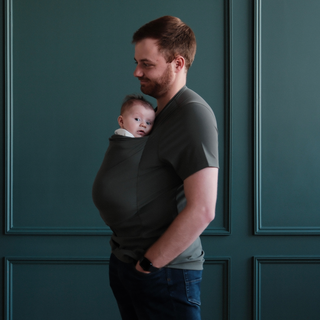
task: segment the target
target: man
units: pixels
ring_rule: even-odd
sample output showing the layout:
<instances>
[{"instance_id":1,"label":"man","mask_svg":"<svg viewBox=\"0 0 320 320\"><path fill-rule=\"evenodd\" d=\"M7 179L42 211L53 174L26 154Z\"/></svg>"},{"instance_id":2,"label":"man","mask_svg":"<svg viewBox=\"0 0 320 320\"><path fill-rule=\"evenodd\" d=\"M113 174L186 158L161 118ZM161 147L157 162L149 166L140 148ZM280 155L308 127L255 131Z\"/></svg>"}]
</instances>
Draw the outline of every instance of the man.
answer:
<instances>
[{"instance_id":1,"label":"man","mask_svg":"<svg viewBox=\"0 0 320 320\"><path fill-rule=\"evenodd\" d=\"M132 191L128 191L127 195L129 200L132 192L136 198L135 212L111 226L113 233L111 243L113 253L110 260L110 283L118 304L123 319L138 320L200 319L200 286L204 257L199 236L214 218L217 192L218 168L218 145L216 121L213 112L204 100L194 92L186 87L187 72L193 61L196 49L196 41L193 31L178 18L166 16L150 22L139 29L134 35L136 69L133 74L140 82L142 92L157 99L156 117L153 129L148 137L140 138L144 145L137 163L137 180Z\"/></svg>"}]
</instances>

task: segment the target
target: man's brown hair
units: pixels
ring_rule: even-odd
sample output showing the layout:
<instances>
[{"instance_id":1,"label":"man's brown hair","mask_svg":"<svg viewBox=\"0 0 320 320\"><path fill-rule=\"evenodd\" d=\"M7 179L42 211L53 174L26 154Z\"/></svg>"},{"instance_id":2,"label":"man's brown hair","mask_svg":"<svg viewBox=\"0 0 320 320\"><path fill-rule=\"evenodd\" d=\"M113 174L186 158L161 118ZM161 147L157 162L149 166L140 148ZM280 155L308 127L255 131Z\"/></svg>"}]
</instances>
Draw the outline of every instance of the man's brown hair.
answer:
<instances>
[{"instance_id":1,"label":"man's brown hair","mask_svg":"<svg viewBox=\"0 0 320 320\"><path fill-rule=\"evenodd\" d=\"M154 111L154 109L151 103L145 99L142 95L132 94L130 94L125 97L122 104L120 112L121 115L127 110L137 103L142 105L143 106L147 109L150 109Z\"/></svg>"},{"instance_id":2,"label":"man's brown hair","mask_svg":"<svg viewBox=\"0 0 320 320\"><path fill-rule=\"evenodd\" d=\"M187 71L190 67L194 59L196 51L196 41L195 36L191 28L184 23L179 18L171 16L163 16L144 25L134 33L132 43L137 43L142 40L148 38L155 39L157 43L160 52L164 54L167 62L172 62L180 54L185 60L185 66Z\"/></svg>"}]
</instances>

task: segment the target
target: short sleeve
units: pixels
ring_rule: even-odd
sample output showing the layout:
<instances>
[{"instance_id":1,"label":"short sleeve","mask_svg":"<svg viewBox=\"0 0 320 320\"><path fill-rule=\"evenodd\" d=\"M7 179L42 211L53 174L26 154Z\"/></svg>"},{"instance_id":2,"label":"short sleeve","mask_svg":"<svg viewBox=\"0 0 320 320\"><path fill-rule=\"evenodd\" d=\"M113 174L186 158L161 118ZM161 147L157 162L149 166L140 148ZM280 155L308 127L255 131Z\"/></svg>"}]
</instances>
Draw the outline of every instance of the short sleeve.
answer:
<instances>
[{"instance_id":1,"label":"short sleeve","mask_svg":"<svg viewBox=\"0 0 320 320\"><path fill-rule=\"evenodd\" d=\"M198 171L207 167L219 167L218 150L218 132L216 119L212 110L208 105L193 102L180 107L170 116L170 121L166 122L165 135L160 145L159 152L161 160L171 164L178 175L183 180Z\"/></svg>"}]
</instances>

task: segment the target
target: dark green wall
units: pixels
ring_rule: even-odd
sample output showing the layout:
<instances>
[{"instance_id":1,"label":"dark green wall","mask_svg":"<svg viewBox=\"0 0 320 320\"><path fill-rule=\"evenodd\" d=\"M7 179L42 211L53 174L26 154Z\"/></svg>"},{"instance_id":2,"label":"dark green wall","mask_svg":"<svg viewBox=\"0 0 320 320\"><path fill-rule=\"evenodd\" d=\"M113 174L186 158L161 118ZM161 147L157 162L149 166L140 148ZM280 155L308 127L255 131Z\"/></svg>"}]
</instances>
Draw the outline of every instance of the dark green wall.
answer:
<instances>
[{"instance_id":1,"label":"dark green wall","mask_svg":"<svg viewBox=\"0 0 320 320\"><path fill-rule=\"evenodd\" d=\"M139 92L139 83L134 77L134 49L130 42L133 32L144 23L164 15L178 16L194 29L198 45L196 59L188 74L188 86L203 96L215 112L218 121L220 156L219 193L216 218L202 236L206 257L202 295L202 319L251 320L318 319L320 308L318 303L320 280L319 236L320 232L319 205L320 174L319 121L320 46L318 40L320 4L318 0L234 0L166 1L46 0L3 0L1 9L3 18L2 93L2 185L1 199L3 216L1 223L0 252L3 262L0 269L1 296L0 313L5 320L120 319L114 298L108 285L109 229L105 227L91 199L91 186L108 144L108 138L118 126L116 121L122 99L128 93Z\"/></svg>"}]
</instances>

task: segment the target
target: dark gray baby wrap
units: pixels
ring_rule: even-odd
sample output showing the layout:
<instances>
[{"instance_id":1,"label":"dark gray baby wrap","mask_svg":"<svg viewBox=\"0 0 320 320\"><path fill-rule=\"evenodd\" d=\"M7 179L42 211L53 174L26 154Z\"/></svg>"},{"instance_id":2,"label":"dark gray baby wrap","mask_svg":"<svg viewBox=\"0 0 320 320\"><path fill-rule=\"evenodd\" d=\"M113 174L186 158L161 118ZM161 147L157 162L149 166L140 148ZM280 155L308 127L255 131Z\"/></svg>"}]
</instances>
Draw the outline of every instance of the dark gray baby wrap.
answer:
<instances>
[{"instance_id":1,"label":"dark gray baby wrap","mask_svg":"<svg viewBox=\"0 0 320 320\"><path fill-rule=\"evenodd\" d=\"M110 242L113 253L125 262L130 262L138 260L145 250L143 244L148 247L156 240L152 238L146 241L140 238L143 226L141 223L141 218L139 214L138 199L137 195L138 191L138 181L139 165L144 148L149 137L135 138L113 135L109 140L109 146L107 150L101 166L94 181L92 192L93 201L98 209L103 220L110 228L113 232Z\"/></svg>"},{"instance_id":2,"label":"dark gray baby wrap","mask_svg":"<svg viewBox=\"0 0 320 320\"><path fill-rule=\"evenodd\" d=\"M117 135L113 135L109 140L109 146L106 152L104 159L95 179L92 192L93 200L100 213L101 217L107 225L111 227L116 233L118 228L122 228L124 223L131 218L137 213L137 182L139 163L148 137L138 138L133 138Z\"/></svg>"}]
</instances>

